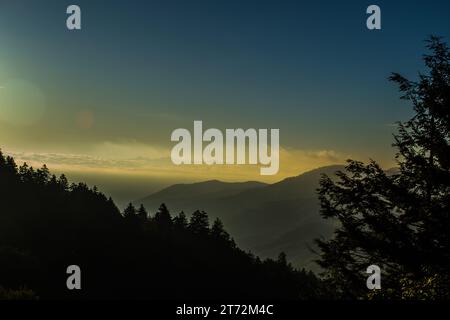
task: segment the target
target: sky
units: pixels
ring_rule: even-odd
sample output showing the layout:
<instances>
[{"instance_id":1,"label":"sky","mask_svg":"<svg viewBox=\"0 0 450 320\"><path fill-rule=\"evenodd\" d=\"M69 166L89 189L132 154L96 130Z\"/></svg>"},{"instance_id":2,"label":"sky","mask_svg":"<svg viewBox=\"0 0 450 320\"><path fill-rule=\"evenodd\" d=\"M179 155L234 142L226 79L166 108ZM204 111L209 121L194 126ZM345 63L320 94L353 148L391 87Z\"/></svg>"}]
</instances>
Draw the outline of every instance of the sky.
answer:
<instances>
[{"instance_id":1,"label":"sky","mask_svg":"<svg viewBox=\"0 0 450 320\"><path fill-rule=\"evenodd\" d=\"M141 197L171 183L218 179L226 181L256 180L274 182L321 166L342 163L349 158L365 161L373 158L386 168L394 166L392 140L396 121L405 121L412 116L411 106L399 99L398 89L386 79L393 70L413 79L423 67L424 40L431 34L443 36L448 42L450 34L450 3L446 1L244 1L230 0L204 1L44 0L38 1L0 0L0 149L18 159L39 166L45 162L53 172L65 172L71 178L95 184L121 201ZM176 166L170 161L171 133L176 128L193 129L193 120L202 120L204 128L280 128L280 172L273 176L260 176L258 166ZM82 30L70 31L66 28L66 8L73 3L79 5L82 13ZM371 31L366 28L366 7L375 3L381 8L382 30Z\"/></svg>"}]
</instances>

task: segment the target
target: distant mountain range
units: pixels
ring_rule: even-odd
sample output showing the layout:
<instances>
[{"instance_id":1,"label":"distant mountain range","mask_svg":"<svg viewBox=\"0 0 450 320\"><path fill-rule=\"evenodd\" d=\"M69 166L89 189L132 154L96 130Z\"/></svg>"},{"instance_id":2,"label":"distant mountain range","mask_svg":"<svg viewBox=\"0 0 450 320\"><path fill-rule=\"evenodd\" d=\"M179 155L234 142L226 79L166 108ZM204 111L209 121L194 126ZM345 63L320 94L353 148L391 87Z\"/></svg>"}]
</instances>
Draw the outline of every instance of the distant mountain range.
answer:
<instances>
[{"instance_id":1,"label":"distant mountain range","mask_svg":"<svg viewBox=\"0 0 450 320\"><path fill-rule=\"evenodd\" d=\"M162 190L135 202L138 206L141 202L151 212L155 212L161 203L165 203L173 215L183 210L188 216L197 209L206 211L212 219L219 216L226 228L234 238L240 247L251 251L261 257L276 257L282 250L286 253L290 261L296 266L316 270L317 266L312 261L318 257L311 251L313 247L313 239L321 237L330 238L334 229L333 221L324 220L319 213L319 205L316 190L319 185L320 175L325 174L332 176L339 170L343 170L344 166L337 165L318 168L294 177L287 178L277 183L271 184L256 182L228 183L214 180L190 184L176 184Z\"/></svg>"}]
</instances>

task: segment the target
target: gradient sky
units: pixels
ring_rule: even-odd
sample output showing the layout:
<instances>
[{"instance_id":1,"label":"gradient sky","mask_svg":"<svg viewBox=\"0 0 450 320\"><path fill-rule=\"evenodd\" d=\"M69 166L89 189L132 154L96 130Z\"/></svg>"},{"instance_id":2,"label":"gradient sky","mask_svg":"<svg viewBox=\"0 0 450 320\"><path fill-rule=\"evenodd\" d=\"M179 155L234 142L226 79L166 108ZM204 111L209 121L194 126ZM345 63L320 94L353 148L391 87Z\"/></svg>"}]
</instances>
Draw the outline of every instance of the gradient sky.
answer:
<instances>
[{"instance_id":1,"label":"gradient sky","mask_svg":"<svg viewBox=\"0 0 450 320\"><path fill-rule=\"evenodd\" d=\"M411 78L422 69L423 40L430 34L444 36L448 42L450 34L450 1L147 1L53 0L43 1L0 0L0 148L22 160L37 164L47 163L51 169L72 173L74 177L112 189L113 181L133 181L143 194L169 182L212 179L276 181L322 165L341 163L349 157L366 161L372 157L387 167L394 165L391 146L394 121L409 119L412 113L410 106L400 101L397 88L386 80L391 71L397 71ZM281 148L280 174L272 177L260 177L258 167L174 167L170 161L170 133L179 126L192 130L193 120L203 120L205 128L279 128ZM365 10L370 3L380 5L382 12L382 31L367 31ZM82 9L82 31L66 30L66 7L77 3ZM130 193L110 192L120 197L136 196Z\"/></svg>"}]
</instances>

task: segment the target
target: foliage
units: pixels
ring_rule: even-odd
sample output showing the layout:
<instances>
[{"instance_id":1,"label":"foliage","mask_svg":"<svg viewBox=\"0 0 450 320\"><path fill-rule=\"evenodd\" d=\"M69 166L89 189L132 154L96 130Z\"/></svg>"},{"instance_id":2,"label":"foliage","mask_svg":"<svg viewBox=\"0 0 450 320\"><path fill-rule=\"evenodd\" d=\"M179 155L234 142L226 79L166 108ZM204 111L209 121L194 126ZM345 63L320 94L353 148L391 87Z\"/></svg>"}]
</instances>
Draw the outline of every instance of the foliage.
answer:
<instances>
[{"instance_id":1,"label":"foliage","mask_svg":"<svg viewBox=\"0 0 450 320\"><path fill-rule=\"evenodd\" d=\"M373 160L367 166L360 162L350 160L345 172L338 172L338 182L326 176L322 178L319 190L322 216L336 220L340 223L334 238L328 241L316 240L322 252L319 263L325 270L325 277L336 289L336 298L356 298L367 297L368 291L365 285L366 268L373 263L382 268L382 293L369 294L369 298L384 297L403 299L437 299L449 297L450 245L449 241L450 229L450 84L449 49L440 38L432 37L426 42L431 54L423 56L429 73L420 75L418 82L410 81L398 74L393 74L390 79L399 85L403 98L414 105L415 116L405 123L399 123L399 132L395 136L394 146L399 150L396 157L399 167L397 174L389 175Z\"/></svg>"}]
</instances>

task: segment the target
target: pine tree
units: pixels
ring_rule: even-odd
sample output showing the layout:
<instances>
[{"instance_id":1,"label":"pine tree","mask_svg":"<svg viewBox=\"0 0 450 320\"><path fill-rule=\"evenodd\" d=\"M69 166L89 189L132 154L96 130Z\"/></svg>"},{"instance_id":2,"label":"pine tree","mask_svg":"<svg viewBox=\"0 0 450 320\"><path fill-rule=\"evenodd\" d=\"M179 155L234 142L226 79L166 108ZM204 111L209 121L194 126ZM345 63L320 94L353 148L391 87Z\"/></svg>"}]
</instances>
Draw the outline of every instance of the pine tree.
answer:
<instances>
[{"instance_id":1,"label":"pine tree","mask_svg":"<svg viewBox=\"0 0 450 320\"><path fill-rule=\"evenodd\" d=\"M146 221L148 217L148 214L144 206L142 205L144 204L141 204L137 212L138 217L143 221Z\"/></svg>"},{"instance_id":2,"label":"pine tree","mask_svg":"<svg viewBox=\"0 0 450 320\"><path fill-rule=\"evenodd\" d=\"M18 171L17 166L13 158L9 156L4 157L0 149L0 170L1 168L0 177L0 186L3 188L11 188L17 180Z\"/></svg>"},{"instance_id":3,"label":"pine tree","mask_svg":"<svg viewBox=\"0 0 450 320\"><path fill-rule=\"evenodd\" d=\"M174 227L178 230L183 230L187 229L188 225L188 222L185 214L184 211L182 211L177 215L179 216L174 217L173 221Z\"/></svg>"},{"instance_id":4,"label":"pine tree","mask_svg":"<svg viewBox=\"0 0 450 320\"><path fill-rule=\"evenodd\" d=\"M69 184L67 178L64 174L61 174L58 180L58 183L61 189L65 191L67 191L69 188Z\"/></svg>"},{"instance_id":5,"label":"pine tree","mask_svg":"<svg viewBox=\"0 0 450 320\"><path fill-rule=\"evenodd\" d=\"M5 159L2 151L0 147L0 168L2 168L3 169L6 163L6 160Z\"/></svg>"},{"instance_id":6,"label":"pine tree","mask_svg":"<svg viewBox=\"0 0 450 320\"><path fill-rule=\"evenodd\" d=\"M449 297L450 248L449 244L450 224L450 121L449 50L446 44L436 37L431 37L426 44L432 54L424 56L425 65L429 70L428 74L420 74L418 82L410 81L395 72L389 79L398 84L403 98L414 105L415 116L405 123L399 123L399 132L395 136L394 146L399 150L396 157L399 167L399 172L388 176L375 161L367 165L356 161L349 161L346 171L336 173L339 179L337 183L325 175L320 182L319 194L322 215L326 218L333 218L339 220L339 226L335 233L334 239L317 241L322 252L319 263L325 270L325 274L337 289L337 295L343 297L360 297L367 296L365 268L374 263L382 269L383 293L377 294L398 298L438 298ZM432 287L425 285L431 282L436 284Z\"/></svg>"},{"instance_id":7,"label":"pine tree","mask_svg":"<svg viewBox=\"0 0 450 320\"><path fill-rule=\"evenodd\" d=\"M211 228L211 236L215 239L220 241L229 242L230 242L230 235L225 231L224 226L222 222L219 218L216 218L213 223L212 227Z\"/></svg>"},{"instance_id":8,"label":"pine tree","mask_svg":"<svg viewBox=\"0 0 450 320\"><path fill-rule=\"evenodd\" d=\"M285 252L281 252L278 256L277 262L281 265L283 266L287 266L288 264L287 260L287 256Z\"/></svg>"},{"instance_id":9,"label":"pine tree","mask_svg":"<svg viewBox=\"0 0 450 320\"><path fill-rule=\"evenodd\" d=\"M169 211L164 203L162 204L161 204L158 210L155 215L153 220L157 228L158 229L163 232L167 232L170 230L172 223L172 219Z\"/></svg>"},{"instance_id":10,"label":"pine tree","mask_svg":"<svg viewBox=\"0 0 450 320\"><path fill-rule=\"evenodd\" d=\"M5 171L9 174L13 176L17 174L18 173L17 168L17 166L13 157L9 156L7 156L6 159L5 167Z\"/></svg>"},{"instance_id":11,"label":"pine tree","mask_svg":"<svg viewBox=\"0 0 450 320\"><path fill-rule=\"evenodd\" d=\"M40 169L36 170L35 178L38 183L44 185L50 180L50 174L49 170L45 164Z\"/></svg>"},{"instance_id":12,"label":"pine tree","mask_svg":"<svg viewBox=\"0 0 450 320\"><path fill-rule=\"evenodd\" d=\"M192 214L189 225L189 229L193 234L200 235L207 235L209 232L209 220L208 215L206 212L197 210Z\"/></svg>"},{"instance_id":13,"label":"pine tree","mask_svg":"<svg viewBox=\"0 0 450 320\"><path fill-rule=\"evenodd\" d=\"M136 214L136 210L132 203L129 203L127 207L125 209L123 213L123 216L126 218L134 217Z\"/></svg>"}]
</instances>

